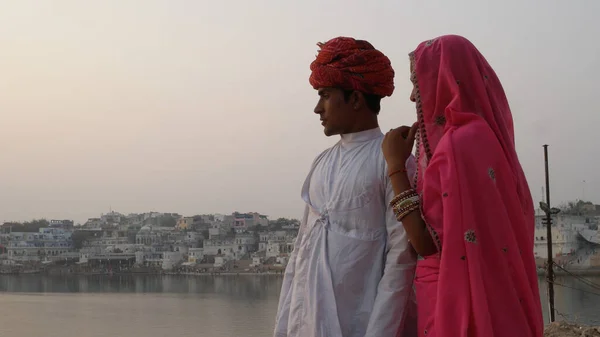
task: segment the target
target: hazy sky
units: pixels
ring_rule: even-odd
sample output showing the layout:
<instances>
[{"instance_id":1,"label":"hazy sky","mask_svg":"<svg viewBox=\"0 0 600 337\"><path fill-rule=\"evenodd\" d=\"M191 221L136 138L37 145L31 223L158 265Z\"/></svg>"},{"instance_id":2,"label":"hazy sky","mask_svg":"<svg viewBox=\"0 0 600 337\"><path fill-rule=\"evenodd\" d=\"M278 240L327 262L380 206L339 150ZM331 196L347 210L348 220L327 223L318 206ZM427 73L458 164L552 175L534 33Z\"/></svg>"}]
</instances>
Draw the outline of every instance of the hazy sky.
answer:
<instances>
[{"instance_id":1,"label":"hazy sky","mask_svg":"<svg viewBox=\"0 0 600 337\"><path fill-rule=\"evenodd\" d=\"M516 125L517 148L535 199L539 201L544 183L543 143L550 144L553 202L584 198L600 202L599 98L600 48L598 44L600 0L547 0L463 1L459 0L287 1L80 0L0 0L0 220L25 220L36 217L71 218L80 223L112 208L121 212L165 211L187 214L240 211L257 211L273 217L299 217L303 208L299 190L314 156L339 139L324 137L318 116L312 112L318 96L308 83L309 65L316 55L317 43L342 34L368 40L389 56L396 70L396 92L384 101L380 120L383 131L416 120L415 106L409 100L408 53L424 40L448 33L464 35L478 47L498 73L509 98Z\"/></svg>"}]
</instances>

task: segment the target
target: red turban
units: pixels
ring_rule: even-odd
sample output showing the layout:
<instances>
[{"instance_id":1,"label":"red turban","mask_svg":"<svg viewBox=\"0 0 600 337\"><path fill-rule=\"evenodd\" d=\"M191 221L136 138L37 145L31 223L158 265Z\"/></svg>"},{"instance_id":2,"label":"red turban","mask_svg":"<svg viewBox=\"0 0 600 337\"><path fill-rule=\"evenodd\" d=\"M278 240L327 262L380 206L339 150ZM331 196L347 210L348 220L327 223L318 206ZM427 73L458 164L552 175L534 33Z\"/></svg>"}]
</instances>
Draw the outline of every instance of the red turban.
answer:
<instances>
[{"instance_id":1,"label":"red turban","mask_svg":"<svg viewBox=\"0 0 600 337\"><path fill-rule=\"evenodd\" d=\"M310 66L312 72L308 82L316 89L330 87L340 88L346 90L354 90L383 97L392 95L394 88L394 71L388 58L382 53L374 48L369 42L346 37L337 37L325 43L319 43L320 51Z\"/></svg>"}]
</instances>

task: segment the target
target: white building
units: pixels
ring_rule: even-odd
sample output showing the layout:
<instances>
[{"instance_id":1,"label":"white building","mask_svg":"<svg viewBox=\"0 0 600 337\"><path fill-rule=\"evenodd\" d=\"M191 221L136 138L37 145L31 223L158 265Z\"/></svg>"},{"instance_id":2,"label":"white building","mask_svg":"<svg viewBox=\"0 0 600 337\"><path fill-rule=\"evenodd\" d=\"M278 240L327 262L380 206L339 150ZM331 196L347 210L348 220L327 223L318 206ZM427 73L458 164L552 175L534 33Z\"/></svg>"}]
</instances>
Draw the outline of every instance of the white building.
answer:
<instances>
[{"instance_id":1,"label":"white building","mask_svg":"<svg viewBox=\"0 0 600 337\"><path fill-rule=\"evenodd\" d=\"M233 257L235 252L234 248L234 244L233 240L224 240L210 239L204 241L204 255L227 255Z\"/></svg>"},{"instance_id":2,"label":"white building","mask_svg":"<svg viewBox=\"0 0 600 337\"><path fill-rule=\"evenodd\" d=\"M7 252L7 256L9 260L25 262L38 261L45 259L50 260L54 260L59 259L65 256L72 257L67 254L74 251L73 243L71 239L71 232L61 228L40 228L39 232L30 233L28 232L12 232L8 239Z\"/></svg>"},{"instance_id":3,"label":"white building","mask_svg":"<svg viewBox=\"0 0 600 337\"><path fill-rule=\"evenodd\" d=\"M235 240L237 239L215 240L204 240L204 255L213 256L217 256L221 255L225 256L230 259L238 260L242 258L249 253L249 248L254 247L252 245L245 244L241 242L251 242L244 238Z\"/></svg>"},{"instance_id":4,"label":"white building","mask_svg":"<svg viewBox=\"0 0 600 337\"><path fill-rule=\"evenodd\" d=\"M264 259L262 257L258 256L253 256L252 260L252 264L251 262L250 267L258 267L262 265L264 261Z\"/></svg>"},{"instance_id":5,"label":"white building","mask_svg":"<svg viewBox=\"0 0 600 337\"><path fill-rule=\"evenodd\" d=\"M204 257L204 248L190 248L188 251L188 262L193 263L200 263Z\"/></svg>"},{"instance_id":6,"label":"white building","mask_svg":"<svg viewBox=\"0 0 600 337\"><path fill-rule=\"evenodd\" d=\"M180 264L183 260L183 254L180 252L164 252L163 254L162 269L165 270L169 270L173 269L176 265Z\"/></svg>"},{"instance_id":7,"label":"white building","mask_svg":"<svg viewBox=\"0 0 600 337\"><path fill-rule=\"evenodd\" d=\"M552 245L554 257L574 252L576 248L575 234L571 228L562 228L551 226L552 241ZM547 250L548 244L547 229L543 227L536 227L534 234L534 256L540 258L548 258Z\"/></svg>"},{"instance_id":8,"label":"white building","mask_svg":"<svg viewBox=\"0 0 600 337\"><path fill-rule=\"evenodd\" d=\"M214 267L219 268L224 266L229 260L230 259L226 256L216 256L215 258Z\"/></svg>"},{"instance_id":9,"label":"white building","mask_svg":"<svg viewBox=\"0 0 600 337\"><path fill-rule=\"evenodd\" d=\"M246 255L244 254L255 252L257 249L257 244L256 239L253 234L249 233L243 233L235 235L234 243L239 246L237 251L241 254Z\"/></svg>"},{"instance_id":10,"label":"white building","mask_svg":"<svg viewBox=\"0 0 600 337\"><path fill-rule=\"evenodd\" d=\"M149 250L142 251L138 251L135 253L136 257L136 264L141 266L156 267L162 267L163 260L163 256L164 252Z\"/></svg>"},{"instance_id":11,"label":"white building","mask_svg":"<svg viewBox=\"0 0 600 337\"><path fill-rule=\"evenodd\" d=\"M224 223L216 222L216 223L212 224L210 229L209 227L209 239L211 240L215 240L222 239L228 236L230 232L229 232L228 228Z\"/></svg>"},{"instance_id":12,"label":"white building","mask_svg":"<svg viewBox=\"0 0 600 337\"><path fill-rule=\"evenodd\" d=\"M187 232L185 235L184 242L190 247L198 247L200 244L204 239L202 233L196 232Z\"/></svg>"},{"instance_id":13,"label":"white building","mask_svg":"<svg viewBox=\"0 0 600 337\"><path fill-rule=\"evenodd\" d=\"M293 244L295 241L296 235L296 231L278 230L280 231L264 232L259 233L259 239L258 252L266 252L267 257L273 257L277 256L281 254L289 254L293 248ZM291 248L289 247L291 244Z\"/></svg>"},{"instance_id":14,"label":"white building","mask_svg":"<svg viewBox=\"0 0 600 337\"><path fill-rule=\"evenodd\" d=\"M268 240L266 247L266 258L274 257L287 256L293 252L294 246L294 241L290 241Z\"/></svg>"},{"instance_id":15,"label":"white building","mask_svg":"<svg viewBox=\"0 0 600 337\"><path fill-rule=\"evenodd\" d=\"M166 235L164 235L164 231L160 230L154 230L152 226L143 226L140 230L136 235L136 244L141 244L150 246L151 245L162 245L165 241Z\"/></svg>"}]
</instances>

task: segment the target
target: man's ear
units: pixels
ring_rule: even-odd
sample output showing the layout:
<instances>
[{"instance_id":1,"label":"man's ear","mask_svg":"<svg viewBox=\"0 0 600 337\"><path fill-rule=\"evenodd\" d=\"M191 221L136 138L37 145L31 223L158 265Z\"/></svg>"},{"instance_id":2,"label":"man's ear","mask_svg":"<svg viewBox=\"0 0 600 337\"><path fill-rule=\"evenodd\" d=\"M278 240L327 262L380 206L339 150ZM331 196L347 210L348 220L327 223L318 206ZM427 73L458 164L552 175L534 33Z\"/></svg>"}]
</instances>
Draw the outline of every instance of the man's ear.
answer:
<instances>
[{"instance_id":1,"label":"man's ear","mask_svg":"<svg viewBox=\"0 0 600 337\"><path fill-rule=\"evenodd\" d=\"M357 91L353 91L350 97L350 102L349 102L352 106L354 110L359 110L363 107L364 103L364 96L361 92Z\"/></svg>"}]
</instances>

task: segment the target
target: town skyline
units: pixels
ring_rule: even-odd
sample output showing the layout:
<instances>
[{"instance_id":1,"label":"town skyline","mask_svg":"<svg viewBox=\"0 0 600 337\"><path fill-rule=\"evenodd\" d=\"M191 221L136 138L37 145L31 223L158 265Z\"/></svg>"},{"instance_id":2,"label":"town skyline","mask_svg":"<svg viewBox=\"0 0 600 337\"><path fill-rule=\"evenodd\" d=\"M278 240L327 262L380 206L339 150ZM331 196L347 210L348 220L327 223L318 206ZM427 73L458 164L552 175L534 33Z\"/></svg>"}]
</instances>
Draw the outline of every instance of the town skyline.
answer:
<instances>
[{"instance_id":1,"label":"town skyline","mask_svg":"<svg viewBox=\"0 0 600 337\"><path fill-rule=\"evenodd\" d=\"M126 215L113 211L88 219L82 226L75 226L72 220L39 220L23 223L5 223L0 226L0 273L92 274L181 272L183 267L186 271L203 272L228 272L235 269L257 273L282 271L292 250L300 223L294 219L269 220L267 216L256 212L221 214L204 214L188 216L172 213L147 212Z\"/></svg>"},{"instance_id":2,"label":"town skyline","mask_svg":"<svg viewBox=\"0 0 600 337\"><path fill-rule=\"evenodd\" d=\"M161 214L170 214L182 217L191 217L207 215L226 215L238 213L240 214L251 213L256 213L261 214L272 220L281 219L299 220L299 217L289 217L281 216L273 217L259 212L251 211L242 212L237 210L232 212L204 212L185 214L177 212L165 212L153 210L140 212L120 212L111 208L108 212L104 213L104 212L98 213L101 216L113 213L118 213L122 215L135 215L152 213ZM0 218L0 225L10 223L17 223L22 224L28 222L39 221L43 220L48 222L55 221L72 221L74 226L83 226L89 220L97 217L89 217L82 219L55 218L42 216L40 217L25 219L4 219Z\"/></svg>"}]
</instances>

